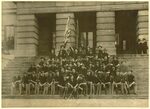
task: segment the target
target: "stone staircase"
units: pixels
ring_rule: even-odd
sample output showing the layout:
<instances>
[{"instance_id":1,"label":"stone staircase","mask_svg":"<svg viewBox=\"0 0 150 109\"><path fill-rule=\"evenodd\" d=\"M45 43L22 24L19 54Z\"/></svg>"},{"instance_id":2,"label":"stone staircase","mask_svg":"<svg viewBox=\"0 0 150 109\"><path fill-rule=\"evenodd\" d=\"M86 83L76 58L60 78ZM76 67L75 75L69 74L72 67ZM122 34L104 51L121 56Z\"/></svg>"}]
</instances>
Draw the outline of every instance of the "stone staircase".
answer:
<instances>
[{"instance_id":1,"label":"stone staircase","mask_svg":"<svg viewBox=\"0 0 150 109\"><path fill-rule=\"evenodd\" d=\"M120 61L126 61L126 62L129 67L130 70L131 68L134 72L135 77L137 85L137 95L128 95L128 97L124 96L121 95L120 98L148 98L148 84L149 78L148 71L148 63L149 59L147 55L118 55ZM14 75L19 75L26 71L32 63L37 63L39 61L39 57L36 57L32 58L16 58L10 62L7 66L7 67L2 70L2 91L3 97L9 96L10 98L10 84ZM111 95L107 96L109 97L102 97L105 98L118 98L118 97ZM15 99L17 97L16 95ZM18 97L19 98L22 96Z\"/></svg>"},{"instance_id":2,"label":"stone staircase","mask_svg":"<svg viewBox=\"0 0 150 109\"><path fill-rule=\"evenodd\" d=\"M149 67L148 69L149 63L149 59L148 55L119 55L119 60L121 61L125 60L123 61L126 61L127 65L129 65L129 70L132 69L133 71L134 76L135 74L135 78L137 85L137 96L143 96L143 98L148 98L149 82Z\"/></svg>"},{"instance_id":3,"label":"stone staircase","mask_svg":"<svg viewBox=\"0 0 150 109\"><path fill-rule=\"evenodd\" d=\"M35 59L36 58L31 57L33 58L20 57L22 58L15 58L8 63L6 67L2 69L2 94L5 95L9 95L10 93L10 88L11 82L13 78L13 76L21 75L29 68L32 63L34 63Z\"/></svg>"}]
</instances>

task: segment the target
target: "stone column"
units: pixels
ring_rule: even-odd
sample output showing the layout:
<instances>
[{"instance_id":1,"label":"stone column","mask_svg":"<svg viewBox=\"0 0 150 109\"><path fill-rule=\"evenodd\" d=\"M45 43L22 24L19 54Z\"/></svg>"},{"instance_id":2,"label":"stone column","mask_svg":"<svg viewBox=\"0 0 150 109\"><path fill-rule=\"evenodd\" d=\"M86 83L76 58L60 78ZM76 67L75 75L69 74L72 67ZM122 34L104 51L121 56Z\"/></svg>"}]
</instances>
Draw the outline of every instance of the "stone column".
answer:
<instances>
[{"instance_id":1,"label":"stone column","mask_svg":"<svg viewBox=\"0 0 150 109\"><path fill-rule=\"evenodd\" d=\"M27 15L29 14L24 15L18 14L17 17L17 21L16 36L16 48L15 53L16 57L30 57L37 56L38 48L38 36L39 38L38 34L39 30L38 32L38 26L36 16L33 14L31 14Z\"/></svg>"},{"instance_id":2,"label":"stone column","mask_svg":"<svg viewBox=\"0 0 150 109\"><path fill-rule=\"evenodd\" d=\"M75 30L75 26L74 23L75 25L74 17L74 13L57 13L56 16L56 53L60 48L60 47L63 43L64 39L64 35L67 21L67 20L70 15L70 18L71 28ZM71 32L71 37L69 38L69 42L67 43L67 47L70 46L74 46L75 44L75 32Z\"/></svg>"},{"instance_id":3,"label":"stone column","mask_svg":"<svg viewBox=\"0 0 150 109\"><path fill-rule=\"evenodd\" d=\"M144 37L148 42L148 10L139 10L138 12L138 16L137 20L138 18L137 22L138 20L137 25L137 35L139 39L143 39Z\"/></svg>"},{"instance_id":4,"label":"stone column","mask_svg":"<svg viewBox=\"0 0 150 109\"><path fill-rule=\"evenodd\" d=\"M97 31L96 32L97 40L96 38L97 42L97 45L102 45L104 49L105 48L106 48L109 54L112 55L116 55L115 40L115 12L97 12L96 15L96 25L97 23L96 27Z\"/></svg>"}]
</instances>

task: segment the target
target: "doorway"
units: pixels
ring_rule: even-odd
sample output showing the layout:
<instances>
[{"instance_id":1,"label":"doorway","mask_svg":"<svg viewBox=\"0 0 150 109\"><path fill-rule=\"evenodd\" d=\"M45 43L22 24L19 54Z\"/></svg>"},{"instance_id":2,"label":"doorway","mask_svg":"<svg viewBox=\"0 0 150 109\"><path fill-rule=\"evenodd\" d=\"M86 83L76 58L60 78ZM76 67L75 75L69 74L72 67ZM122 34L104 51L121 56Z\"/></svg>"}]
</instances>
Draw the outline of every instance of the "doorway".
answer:
<instances>
[{"instance_id":1,"label":"doorway","mask_svg":"<svg viewBox=\"0 0 150 109\"><path fill-rule=\"evenodd\" d=\"M44 55L49 55L50 50L54 47L55 34L56 28L56 14L38 14L37 17L39 25L39 41L38 54L43 56Z\"/></svg>"},{"instance_id":2,"label":"doorway","mask_svg":"<svg viewBox=\"0 0 150 109\"><path fill-rule=\"evenodd\" d=\"M135 54L136 52L136 40L137 42L136 28L137 24L136 26L137 18L137 11L118 11L116 12L115 13L115 22L116 28L115 26L116 36L117 36L116 39L117 44L116 46L117 50L117 54Z\"/></svg>"},{"instance_id":3,"label":"doorway","mask_svg":"<svg viewBox=\"0 0 150 109\"><path fill-rule=\"evenodd\" d=\"M78 47L82 46L81 45L85 47L83 48L91 47L89 48L93 48L93 52L95 51L96 43L96 12L77 12L79 13L75 13L75 17L76 21L78 21L79 32L79 36L77 40L78 40Z\"/></svg>"}]
</instances>

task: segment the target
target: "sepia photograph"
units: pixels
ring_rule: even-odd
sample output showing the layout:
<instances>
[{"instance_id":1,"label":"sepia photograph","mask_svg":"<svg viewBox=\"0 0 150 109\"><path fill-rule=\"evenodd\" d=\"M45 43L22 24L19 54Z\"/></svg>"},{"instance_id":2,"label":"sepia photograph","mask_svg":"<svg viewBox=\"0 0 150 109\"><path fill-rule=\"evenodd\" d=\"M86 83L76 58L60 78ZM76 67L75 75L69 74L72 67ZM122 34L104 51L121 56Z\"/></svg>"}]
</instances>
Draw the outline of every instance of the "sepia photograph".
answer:
<instances>
[{"instance_id":1,"label":"sepia photograph","mask_svg":"<svg viewBox=\"0 0 150 109\"><path fill-rule=\"evenodd\" d=\"M1 60L2 64L1 70L2 78L1 92L2 94L2 107L148 107L149 93L149 52L148 21L149 23L148 1L2 1L1 16L2 20L1 29L2 56Z\"/></svg>"}]
</instances>

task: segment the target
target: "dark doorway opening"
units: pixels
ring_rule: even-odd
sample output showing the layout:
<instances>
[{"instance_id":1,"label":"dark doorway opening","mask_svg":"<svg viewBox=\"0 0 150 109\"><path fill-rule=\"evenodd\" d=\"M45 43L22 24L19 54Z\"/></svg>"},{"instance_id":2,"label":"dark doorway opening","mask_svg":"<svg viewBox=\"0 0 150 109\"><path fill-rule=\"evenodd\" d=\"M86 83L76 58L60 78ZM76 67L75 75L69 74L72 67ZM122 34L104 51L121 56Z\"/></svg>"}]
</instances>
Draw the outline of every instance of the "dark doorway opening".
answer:
<instances>
[{"instance_id":1,"label":"dark doorway opening","mask_svg":"<svg viewBox=\"0 0 150 109\"><path fill-rule=\"evenodd\" d=\"M85 47L85 48L89 47L94 49L92 50L95 51L96 43L96 12L77 12L79 13L75 13L75 17L76 21L78 21L79 32L79 36L77 40L78 44L78 47L82 46L81 45Z\"/></svg>"},{"instance_id":2,"label":"dark doorway opening","mask_svg":"<svg viewBox=\"0 0 150 109\"><path fill-rule=\"evenodd\" d=\"M54 46L54 39L56 28L56 14L38 14L37 17L39 25L39 48L38 46L39 55L48 55L50 51Z\"/></svg>"},{"instance_id":3,"label":"dark doorway opening","mask_svg":"<svg viewBox=\"0 0 150 109\"><path fill-rule=\"evenodd\" d=\"M115 21L116 29L116 33L117 39L116 37L117 43L117 53L120 54L135 54L136 52L136 43L137 37L136 32L136 28L137 24L136 26L137 18L137 11L117 11L115 14Z\"/></svg>"}]
</instances>

